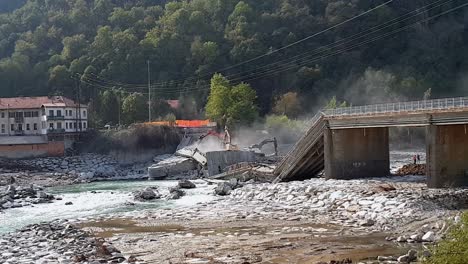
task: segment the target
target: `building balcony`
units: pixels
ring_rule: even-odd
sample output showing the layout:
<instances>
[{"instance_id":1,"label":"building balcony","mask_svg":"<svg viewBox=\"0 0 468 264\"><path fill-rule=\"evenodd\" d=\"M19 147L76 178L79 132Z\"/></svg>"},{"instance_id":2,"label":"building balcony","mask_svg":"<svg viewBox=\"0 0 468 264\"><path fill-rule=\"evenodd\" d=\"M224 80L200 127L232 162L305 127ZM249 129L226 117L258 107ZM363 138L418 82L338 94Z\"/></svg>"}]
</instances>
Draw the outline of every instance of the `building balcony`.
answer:
<instances>
[{"instance_id":1,"label":"building balcony","mask_svg":"<svg viewBox=\"0 0 468 264\"><path fill-rule=\"evenodd\" d=\"M63 120L66 118L63 116L47 116L47 120Z\"/></svg>"},{"instance_id":2,"label":"building balcony","mask_svg":"<svg viewBox=\"0 0 468 264\"><path fill-rule=\"evenodd\" d=\"M65 133L65 129L60 129L56 128L58 129L48 129L47 132L49 134L56 134Z\"/></svg>"}]
</instances>

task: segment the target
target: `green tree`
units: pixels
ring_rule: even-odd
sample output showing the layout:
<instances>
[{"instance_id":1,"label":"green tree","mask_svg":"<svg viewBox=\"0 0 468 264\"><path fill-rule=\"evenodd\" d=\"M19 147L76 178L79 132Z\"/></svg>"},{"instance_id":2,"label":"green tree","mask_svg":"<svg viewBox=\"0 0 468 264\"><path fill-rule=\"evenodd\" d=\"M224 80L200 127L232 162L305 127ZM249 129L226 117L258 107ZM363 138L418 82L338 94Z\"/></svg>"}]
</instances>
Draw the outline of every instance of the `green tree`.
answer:
<instances>
[{"instance_id":1,"label":"green tree","mask_svg":"<svg viewBox=\"0 0 468 264\"><path fill-rule=\"evenodd\" d=\"M98 116L100 121L104 125L109 124L114 125L118 124L119 112L121 112L122 99L118 91L114 90L107 90L102 92L100 96L100 105L96 106L96 110L100 112L95 116Z\"/></svg>"},{"instance_id":2,"label":"green tree","mask_svg":"<svg viewBox=\"0 0 468 264\"><path fill-rule=\"evenodd\" d=\"M143 94L139 93L132 93L126 97L123 101L122 105L123 119L126 124L131 124L137 122L143 122L147 121L148 117L148 107L147 98Z\"/></svg>"},{"instance_id":3,"label":"green tree","mask_svg":"<svg viewBox=\"0 0 468 264\"><path fill-rule=\"evenodd\" d=\"M227 125L232 126L240 124L250 124L254 121L258 114L256 104L255 106L256 93L248 84L242 83L233 87L227 79L220 74L215 74L211 80L211 84L210 93L206 107L206 116L210 119L215 121L222 126Z\"/></svg>"},{"instance_id":4,"label":"green tree","mask_svg":"<svg viewBox=\"0 0 468 264\"><path fill-rule=\"evenodd\" d=\"M336 96L333 96L328 102L325 108L326 109L334 109L342 107L347 107L348 105L346 101L339 102L336 98Z\"/></svg>"},{"instance_id":5,"label":"green tree","mask_svg":"<svg viewBox=\"0 0 468 264\"><path fill-rule=\"evenodd\" d=\"M282 95L277 98L274 104L273 108L273 112L276 114L281 115L285 115L291 118L297 117L300 113L301 109L301 105L300 101L296 92L289 92L287 93Z\"/></svg>"}]
</instances>

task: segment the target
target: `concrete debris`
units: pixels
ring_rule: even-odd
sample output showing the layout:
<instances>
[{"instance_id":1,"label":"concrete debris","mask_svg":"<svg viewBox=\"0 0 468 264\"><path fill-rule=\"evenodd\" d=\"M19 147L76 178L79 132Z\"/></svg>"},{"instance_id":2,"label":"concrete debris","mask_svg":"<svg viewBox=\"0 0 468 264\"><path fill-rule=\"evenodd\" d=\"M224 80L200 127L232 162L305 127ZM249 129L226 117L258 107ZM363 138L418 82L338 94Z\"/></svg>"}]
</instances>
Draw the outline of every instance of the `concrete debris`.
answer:
<instances>
[{"instance_id":1,"label":"concrete debris","mask_svg":"<svg viewBox=\"0 0 468 264\"><path fill-rule=\"evenodd\" d=\"M192 171L196 170L197 167L195 162L192 159L183 157L175 156L171 156L171 157L163 160L154 165L150 166L148 169L149 178L155 180L163 179L169 176L173 176L185 174Z\"/></svg>"},{"instance_id":2,"label":"concrete debris","mask_svg":"<svg viewBox=\"0 0 468 264\"><path fill-rule=\"evenodd\" d=\"M218 183L218 185L215 190L215 194L222 196L223 196L231 194L232 191L243 186L237 179L234 178L226 182L222 182Z\"/></svg>"}]
</instances>

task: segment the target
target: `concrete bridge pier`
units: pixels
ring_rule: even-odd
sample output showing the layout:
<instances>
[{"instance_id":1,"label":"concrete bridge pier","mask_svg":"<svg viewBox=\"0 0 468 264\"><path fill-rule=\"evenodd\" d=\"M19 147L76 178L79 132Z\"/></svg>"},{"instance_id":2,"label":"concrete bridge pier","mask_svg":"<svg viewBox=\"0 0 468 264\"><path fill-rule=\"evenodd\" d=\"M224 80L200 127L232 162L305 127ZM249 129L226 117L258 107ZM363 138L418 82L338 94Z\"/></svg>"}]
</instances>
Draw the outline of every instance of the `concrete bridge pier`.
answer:
<instances>
[{"instance_id":1,"label":"concrete bridge pier","mask_svg":"<svg viewBox=\"0 0 468 264\"><path fill-rule=\"evenodd\" d=\"M428 187L433 188L468 186L468 125L462 124L460 125L431 125L426 128L427 167L426 170Z\"/></svg>"},{"instance_id":2,"label":"concrete bridge pier","mask_svg":"<svg viewBox=\"0 0 468 264\"><path fill-rule=\"evenodd\" d=\"M389 148L389 132L388 128L353 128L351 129L327 129L324 134L325 150L325 177L328 179L352 179L368 177L380 177L390 175Z\"/></svg>"}]
</instances>

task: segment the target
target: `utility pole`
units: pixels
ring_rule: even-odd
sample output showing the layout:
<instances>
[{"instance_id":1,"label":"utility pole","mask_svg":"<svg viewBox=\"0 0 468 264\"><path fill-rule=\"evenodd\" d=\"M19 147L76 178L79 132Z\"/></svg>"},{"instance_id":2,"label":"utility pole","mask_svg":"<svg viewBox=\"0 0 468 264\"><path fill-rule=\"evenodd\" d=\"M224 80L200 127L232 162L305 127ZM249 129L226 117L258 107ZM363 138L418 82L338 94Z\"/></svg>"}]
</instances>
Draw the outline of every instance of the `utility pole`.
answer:
<instances>
[{"instance_id":1,"label":"utility pole","mask_svg":"<svg viewBox=\"0 0 468 264\"><path fill-rule=\"evenodd\" d=\"M10 123L10 104L7 104L7 123L8 135L11 136Z\"/></svg>"},{"instance_id":2,"label":"utility pole","mask_svg":"<svg viewBox=\"0 0 468 264\"><path fill-rule=\"evenodd\" d=\"M118 114L118 129L116 130L120 130L121 124L121 94L119 90L118 101L118 109L119 107Z\"/></svg>"},{"instance_id":3,"label":"utility pole","mask_svg":"<svg viewBox=\"0 0 468 264\"><path fill-rule=\"evenodd\" d=\"M147 60L148 79L148 112L149 116L148 119L150 123L152 121L151 114L151 105L152 107L151 98L151 84L150 67L150 60Z\"/></svg>"}]
</instances>

